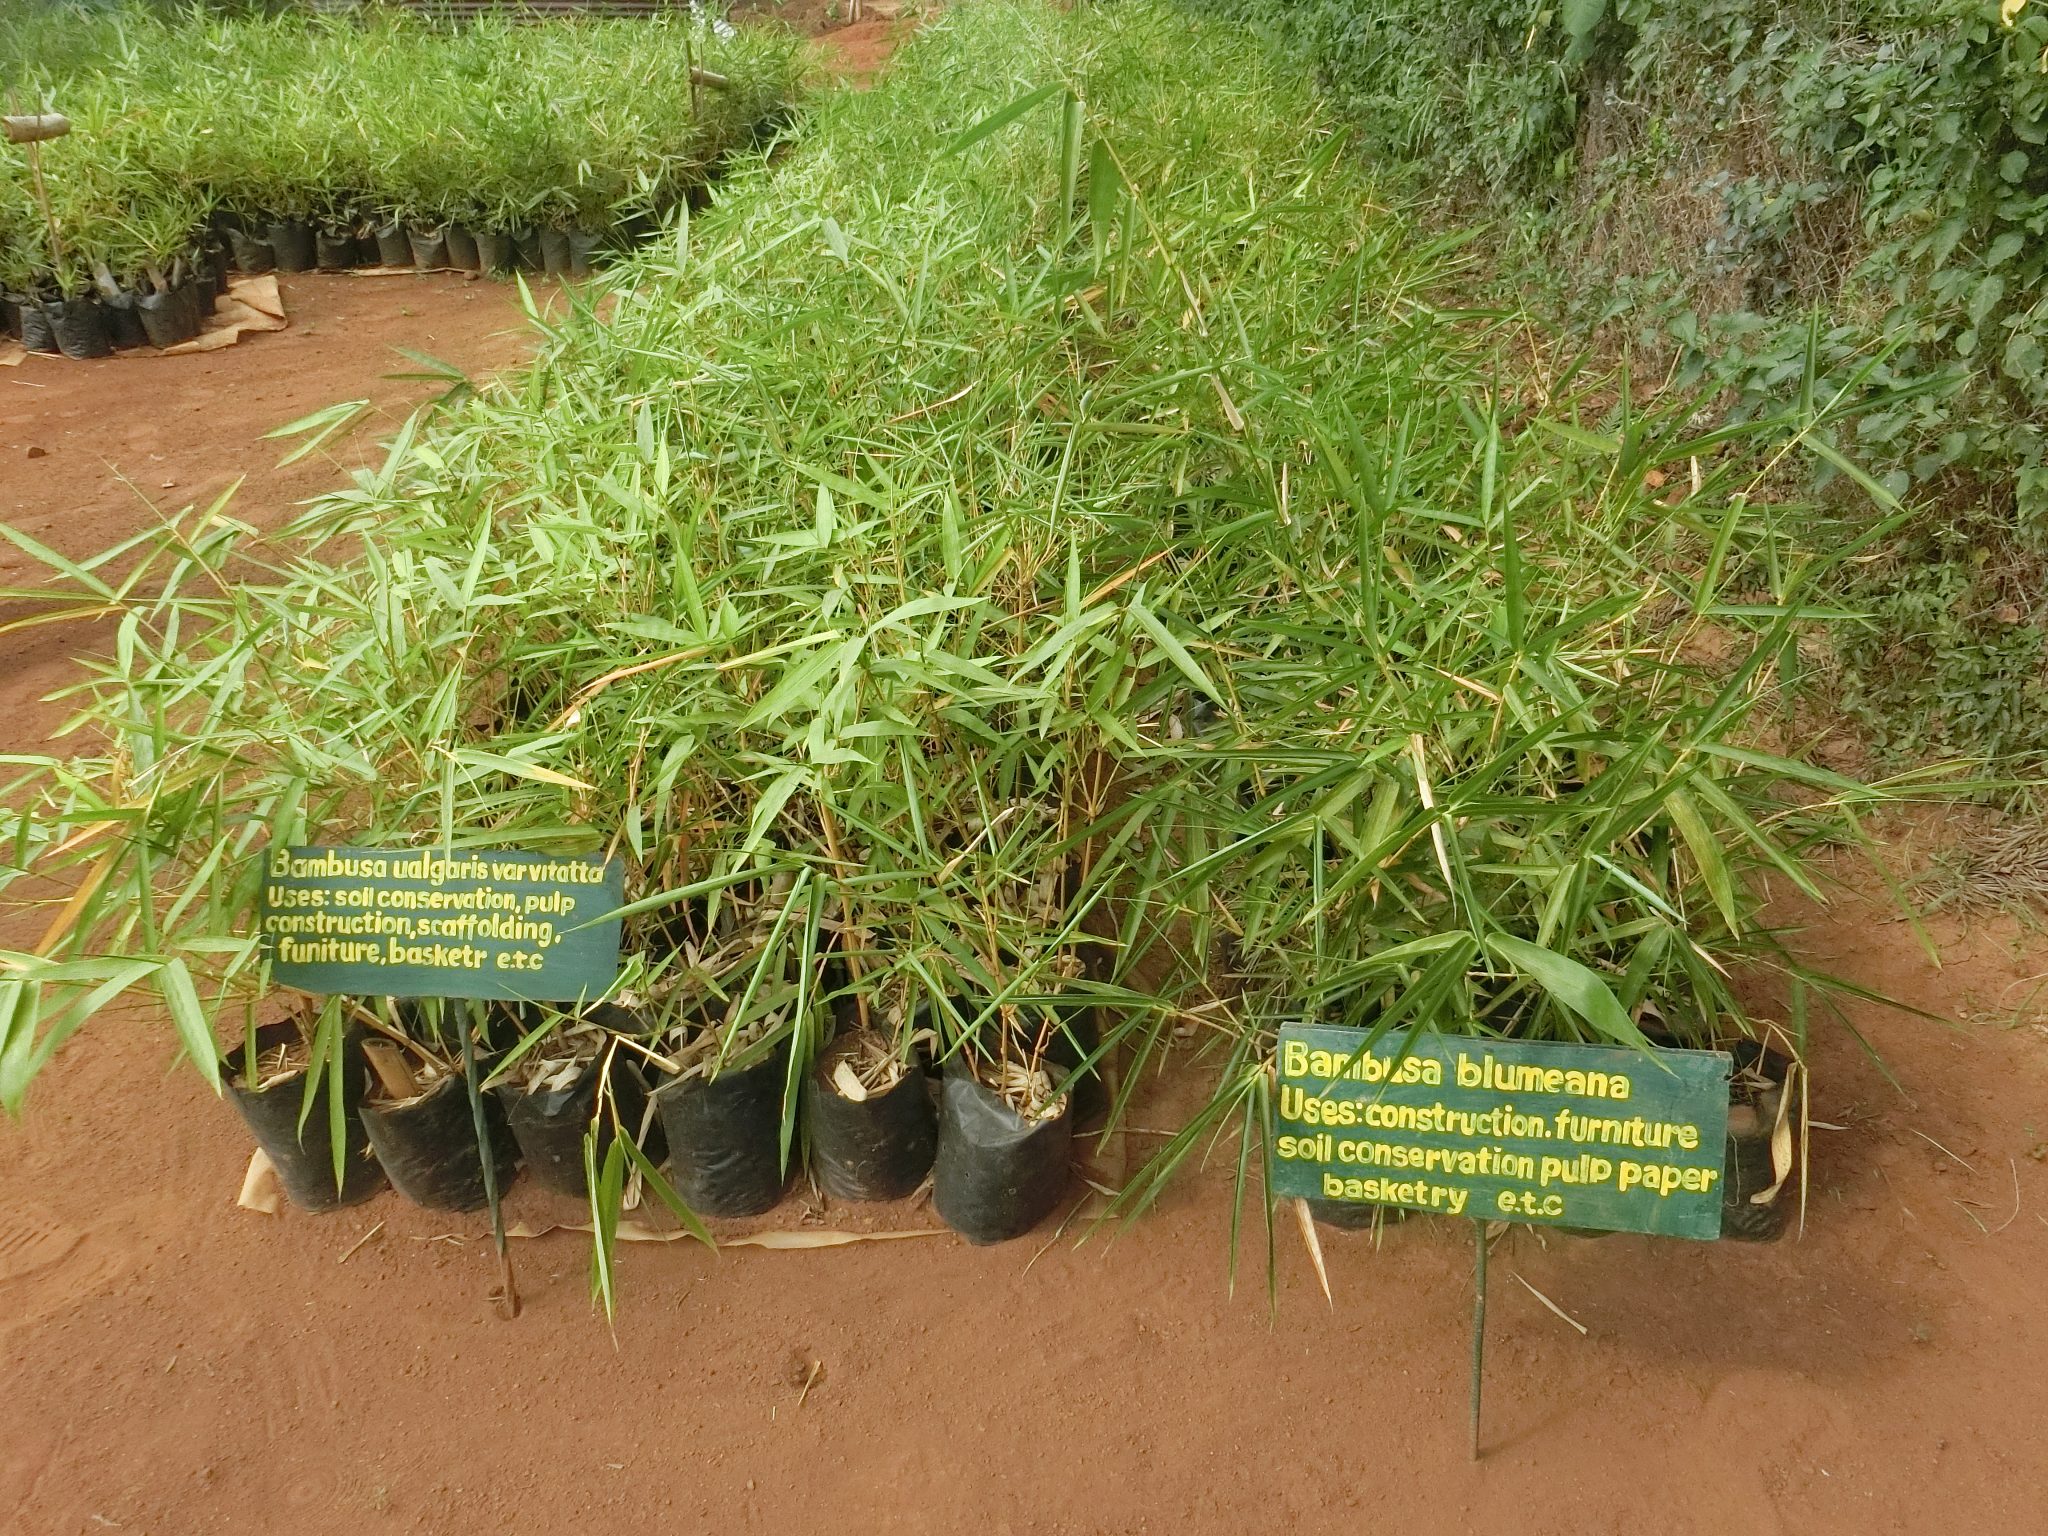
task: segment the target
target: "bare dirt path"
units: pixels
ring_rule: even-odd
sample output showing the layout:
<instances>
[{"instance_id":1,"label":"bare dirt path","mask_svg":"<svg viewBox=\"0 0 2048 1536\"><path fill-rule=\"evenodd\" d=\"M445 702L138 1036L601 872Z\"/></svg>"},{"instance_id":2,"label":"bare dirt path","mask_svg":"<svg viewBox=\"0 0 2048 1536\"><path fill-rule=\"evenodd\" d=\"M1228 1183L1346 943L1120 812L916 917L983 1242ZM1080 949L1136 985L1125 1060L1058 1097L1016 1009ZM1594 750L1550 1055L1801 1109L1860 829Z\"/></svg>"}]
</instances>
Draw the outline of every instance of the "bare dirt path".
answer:
<instances>
[{"instance_id":1,"label":"bare dirt path","mask_svg":"<svg viewBox=\"0 0 2048 1536\"><path fill-rule=\"evenodd\" d=\"M68 558L90 556L188 505L207 505L240 479L231 514L266 527L283 521L297 503L337 483L345 470L373 458L378 440L444 384L390 377L423 370L402 348L480 377L526 360L534 340L512 286L444 276L388 278L306 275L280 279L291 327L214 354L183 357L136 355L90 364L37 356L0 373L0 519ZM95 649L103 637L70 627L29 630L0 639L0 751L36 750L60 713L40 700L75 675L73 658ZM373 417L331 449L279 468L293 443L265 440L265 434L325 406L355 398L373 401ZM11 543L0 543L0 588L38 585L47 573ZM0 622L28 611L24 605L0 599Z\"/></svg>"},{"instance_id":2,"label":"bare dirt path","mask_svg":"<svg viewBox=\"0 0 2048 1536\"><path fill-rule=\"evenodd\" d=\"M504 1324L485 1302L495 1272L480 1220L424 1214L388 1195L335 1217L259 1216L233 1206L248 1146L232 1114L183 1071L164 1076L164 1030L104 1031L40 1083L25 1121L0 1133L0 1378L11 1429L0 1441L0 1529L30 1533L594 1531L1092 1532L1399 1529L1419 1533L1848 1533L2039 1530L2048 1466L2048 1315L2039 1302L2048 1249L2048 1040L2037 998L2047 959L2003 921L1943 930L1947 968L1935 971L1898 925L1853 902L1807 942L1858 979L1977 1019L1955 1029L1860 1009L1904 1096L1838 1031L1818 1052L1813 1183L1806 1236L1767 1248L1506 1233L1495 1252L1485 1461L1465 1463L1464 1422L1470 1243L1462 1224L1432 1220L1325 1239L1337 1305L1324 1307L1292 1228L1279 1232L1277 1315L1266 1312L1261 1236L1249 1241L1235 1299L1225 1289L1227 1199L1220 1169L1189 1181L1115 1242L1039 1235L988 1251L942 1236L807 1252L628 1246L621 1261L624 1311L614 1340L587 1303L585 1239L561 1232L518 1245L526 1314ZM930 1227L916 1205L849 1214L795 1198L754 1226ZM542 1226L577 1211L522 1188L514 1212ZM1537 1289L1587 1329L1581 1337L1526 1288Z\"/></svg>"}]
</instances>

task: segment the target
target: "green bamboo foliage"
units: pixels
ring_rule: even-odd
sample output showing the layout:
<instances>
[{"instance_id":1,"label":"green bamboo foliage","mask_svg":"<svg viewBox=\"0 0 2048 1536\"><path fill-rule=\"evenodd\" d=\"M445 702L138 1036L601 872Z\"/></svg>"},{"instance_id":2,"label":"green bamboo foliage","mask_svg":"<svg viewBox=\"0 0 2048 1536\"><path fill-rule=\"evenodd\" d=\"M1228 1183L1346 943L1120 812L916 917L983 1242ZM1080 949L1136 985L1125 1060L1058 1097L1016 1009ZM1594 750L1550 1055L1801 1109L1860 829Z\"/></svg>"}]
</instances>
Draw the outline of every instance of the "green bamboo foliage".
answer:
<instances>
[{"instance_id":1,"label":"green bamboo foliage","mask_svg":"<svg viewBox=\"0 0 2048 1536\"><path fill-rule=\"evenodd\" d=\"M1146 3L1063 11L1025 0L953 8L870 94L827 97L795 156L740 169L708 213L684 219L553 330L536 369L405 430L384 462L272 540L210 507L87 567L50 559L78 614L121 613L119 649L78 692L77 756L23 762L11 866L78 887L42 956L8 955L0 1098L13 1108L49 1052L109 994L153 980L200 1022L266 996L249 922L256 850L268 839L607 849L628 861L635 1050L731 1059L791 1039L788 1150L799 1074L836 1019L862 1019L898 1052L927 1049L1044 1098L1064 1018L1089 1001L1125 1070L1119 1114L1173 1050L1195 1050L1216 1093L1130 1189L1131 1209L1214 1136L1236 1136L1241 1189L1256 1189L1269 1031L1286 1016L1572 1039L1706 1041L1758 1028L1732 976L1792 964L1756 914L1763 879L1815 888L1801 855L1882 793L1771 752L1775 701L1829 560L1789 539L1761 472L1830 419L1814 399L1735 432L1698 429L1699 402L1637 399L1623 378L1512 382L1521 332L1441 305L1463 258L1388 210L1317 106L1242 36Z\"/></svg>"}]
</instances>

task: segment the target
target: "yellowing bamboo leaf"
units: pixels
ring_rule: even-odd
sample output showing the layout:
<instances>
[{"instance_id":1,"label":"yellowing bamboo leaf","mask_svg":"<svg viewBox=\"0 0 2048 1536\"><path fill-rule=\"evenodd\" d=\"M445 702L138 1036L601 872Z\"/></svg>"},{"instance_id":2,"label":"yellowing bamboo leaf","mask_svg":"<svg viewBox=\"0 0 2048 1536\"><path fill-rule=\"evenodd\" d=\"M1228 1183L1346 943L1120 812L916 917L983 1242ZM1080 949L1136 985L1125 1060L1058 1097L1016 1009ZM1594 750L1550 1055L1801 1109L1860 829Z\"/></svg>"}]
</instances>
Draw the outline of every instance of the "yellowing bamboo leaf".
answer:
<instances>
[{"instance_id":1,"label":"yellowing bamboo leaf","mask_svg":"<svg viewBox=\"0 0 2048 1536\"><path fill-rule=\"evenodd\" d=\"M595 786L552 769L510 757L467 748L452 754L441 748L444 754L461 767L476 770L502 772L520 778L586 792L594 792Z\"/></svg>"}]
</instances>

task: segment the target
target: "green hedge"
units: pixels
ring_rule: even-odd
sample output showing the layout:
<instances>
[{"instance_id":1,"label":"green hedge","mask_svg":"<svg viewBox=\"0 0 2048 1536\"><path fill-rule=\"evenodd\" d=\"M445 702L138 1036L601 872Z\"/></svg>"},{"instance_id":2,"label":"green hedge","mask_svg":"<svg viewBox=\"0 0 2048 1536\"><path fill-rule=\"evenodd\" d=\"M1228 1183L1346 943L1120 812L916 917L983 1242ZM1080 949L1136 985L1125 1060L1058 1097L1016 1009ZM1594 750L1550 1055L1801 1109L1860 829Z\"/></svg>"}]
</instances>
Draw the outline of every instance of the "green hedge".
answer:
<instances>
[{"instance_id":1,"label":"green hedge","mask_svg":"<svg viewBox=\"0 0 2048 1536\"><path fill-rule=\"evenodd\" d=\"M1642 0L1570 0L1542 9L1522 0L1195 0L1250 22L1317 69L1375 153L1422 170L1464 208L1502 209L1522 237L1512 247L1575 318L1629 344L1683 384L1725 385L1739 412L1774 408L1797 382L1813 344L1825 365L1823 388L1902 390L1906 397L1862 414L1844 448L1922 513L1857 586L1877 622L1842 638L1843 694L1887 743L1912 752L1959 749L2038 754L2048 749L2041 579L2048 548L2048 308L2036 302L2048 245L2048 5L2038 0L1708 0L1681 6Z\"/></svg>"}]
</instances>

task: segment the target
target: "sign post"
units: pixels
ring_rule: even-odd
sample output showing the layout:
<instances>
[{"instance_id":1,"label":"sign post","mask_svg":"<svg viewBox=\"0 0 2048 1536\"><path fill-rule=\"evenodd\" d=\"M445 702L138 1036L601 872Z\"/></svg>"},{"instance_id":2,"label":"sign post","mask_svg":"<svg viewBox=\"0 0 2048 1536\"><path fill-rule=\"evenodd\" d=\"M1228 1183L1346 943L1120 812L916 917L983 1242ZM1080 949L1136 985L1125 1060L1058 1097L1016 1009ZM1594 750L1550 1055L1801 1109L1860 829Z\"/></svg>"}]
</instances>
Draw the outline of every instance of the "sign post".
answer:
<instances>
[{"instance_id":1,"label":"sign post","mask_svg":"<svg viewBox=\"0 0 2048 1536\"><path fill-rule=\"evenodd\" d=\"M1712 1240L1720 1235L1731 1057L1727 1053L1526 1042L1396 1031L1382 1033L1292 1024L1281 1031L1277 1053L1277 1122L1273 1148L1275 1193L1310 1200L1385 1204L1471 1219L1476 1236L1471 1423L1471 1453L1477 1459L1483 1360L1488 1220Z\"/></svg>"},{"instance_id":2,"label":"sign post","mask_svg":"<svg viewBox=\"0 0 2048 1536\"><path fill-rule=\"evenodd\" d=\"M266 853L258 921L276 982L310 993L573 1002L605 993L617 977L624 875L620 862L505 850L393 849L279 846ZM462 1063L500 1270L498 1305L508 1319L520 1310L485 1120L474 1040L466 1026L460 1033Z\"/></svg>"},{"instance_id":3,"label":"sign post","mask_svg":"<svg viewBox=\"0 0 2048 1536\"><path fill-rule=\"evenodd\" d=\"M1486 1303L1487 1297L1487 1259L1488 1255L1486 1225L1483 1220L1474 1220L1473 1225L1476 1249L1471 1375L1470 1380L1468 1457L1475 1462L1479 1459Z\"/></svg>"}]
</instances>

